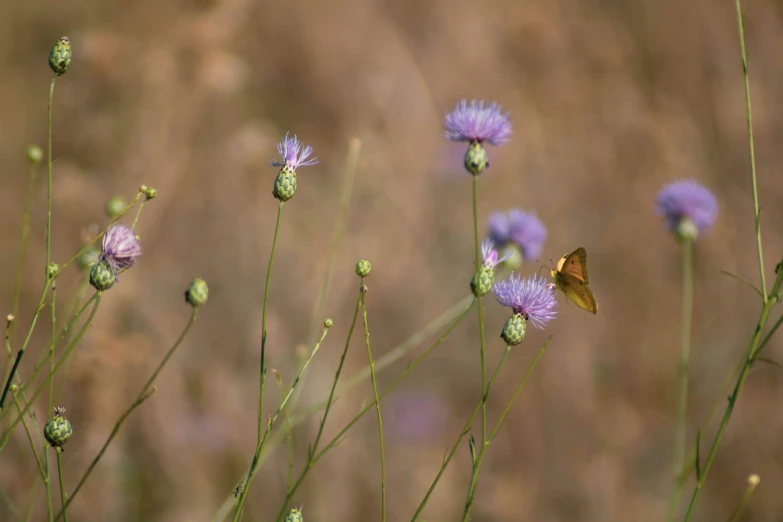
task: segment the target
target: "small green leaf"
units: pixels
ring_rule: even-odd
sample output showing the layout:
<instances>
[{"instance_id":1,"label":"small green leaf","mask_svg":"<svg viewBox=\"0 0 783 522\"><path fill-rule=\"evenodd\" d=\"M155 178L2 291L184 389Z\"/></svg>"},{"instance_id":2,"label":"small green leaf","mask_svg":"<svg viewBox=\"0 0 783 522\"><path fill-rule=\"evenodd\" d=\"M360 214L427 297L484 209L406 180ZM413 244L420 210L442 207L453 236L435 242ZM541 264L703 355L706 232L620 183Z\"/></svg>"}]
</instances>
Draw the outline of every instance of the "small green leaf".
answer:
<instances>
[{"instance_id":1,"label":"small green leaf","mask_svg":"<svg viewBox=\"0 0 783 522\"><path fill-rule=\"evenodd\" d=\"M779 368L783 369L783 365L771 359L763 357L756 357L755 360L758 361L767 363L775 366Z\"/></svg>"}]
</instances>

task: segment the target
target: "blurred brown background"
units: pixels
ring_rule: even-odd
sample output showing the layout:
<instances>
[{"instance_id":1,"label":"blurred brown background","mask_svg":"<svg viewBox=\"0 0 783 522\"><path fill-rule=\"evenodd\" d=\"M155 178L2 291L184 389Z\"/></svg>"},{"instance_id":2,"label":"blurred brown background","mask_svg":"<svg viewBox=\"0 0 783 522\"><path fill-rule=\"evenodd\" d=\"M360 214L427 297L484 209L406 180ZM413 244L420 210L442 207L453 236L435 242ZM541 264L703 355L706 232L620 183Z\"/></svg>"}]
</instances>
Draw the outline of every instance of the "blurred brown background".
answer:
<instances>
[{"instance_id":1,"label":"blurred brown background","mask_svg":"<svg viewBox=\"0 0 783 522\"><path fill-rule=\"evenodd\" d=\"M298 194L285 207L270 295L268 364L290 380L297 346L306 341L336 219L347 144L353 136L363 140L358 175L326 313L336 321L301 393L300 408L325 398L347 332L358 286L353 263L363 256L373 261L368 298L373 348L381 357L467 294L473 256L470 178L459 165L465 147L440 138L442 116L461 98L496 100L509 111L516 131L510 145L490 149L492 167L480 181L481 226L492 211L517 206L537 211L551 233L540 262L522 267L526 275L580 245L586 246L601 313L595 317L567 305L547 333L534 332L517 348L490 399L494 419L548 333L554 340L484 462L473 521L658 521L664 518L673 479L673 443L681 307L680 252L653 209L656 192L666 182L691 176L716 191L722 209L713 232L697 244L689 448L715 401L724 408L726 375L744 351L759 311L758 297L720 269L757 281L742 79L733 1L358 1L143 0L123 3L63 0L2 3L0 40L0 234L2 240L0 300L10 312L27 174L24 150L30 142L45 146L49 49L62 34L72 38L74 62L56 85L54 107L54 261L63 262L79 249L81 228L105 223L104 204L114 194L130 199L142 182L154 186L160 196L145 208L138 229L145 249L142 259L105 297L93 325L71 360L63 399L75 431L65 454L65 481L72 487L188 318L181 294L194 275L207 279L211 296L191 334L159 379L157 394L133 414L71 509L71 521L208 521L248 467L255 443L262 290L278 202L271 197L276 142L289 130L313 146L322 164L300 170ZM389 521L409 520L479 396L477 317L473 311L442 346L383 403L387 432ZM772 365L752 371L706 485L695 521L727 520L739 502L751 472L762 477L744 521L783 521L783 379ZM746 10L767 276L783 252L781 219L783 4L774 0L751 0ZM309 522L379 520L379 478L376 424L372 412L316 467L295 497ZM18 338L27 330L43 278L45 187L39 184L23 289ZM36 469L20 428L0 458L0 488L20 510L26 506ZM286 451L281 445L253 483L245 520L273 520L284 495ZM424 515L429 522L460 519L471 470L466 446L445 474ZM332 437L371 395L368 382L338 401L325 434ZM488 301L488 342L491 365L503 351L497 334L508 312ZM318 424L315 416L294 431L297 469L302 465ZM26 374L46 344L46 320L38 329L21 369ZM366 366L366 351L357 335L346 363L346 377ZM74 266L58 280L58 300L74 293L79 275ZM379 375L381 387L388 384L424 346ZM266 409L271 413L280 399L272 380ZM34 521L46 516L39 486ZM7 502L1 502L0 520L14 520ZM782 357L779 339L771 344L766 356ZM40 420L46 416L46 400L35 405ZM704 429L710 442L715 423Z\"/></svg>"}]
</instances>

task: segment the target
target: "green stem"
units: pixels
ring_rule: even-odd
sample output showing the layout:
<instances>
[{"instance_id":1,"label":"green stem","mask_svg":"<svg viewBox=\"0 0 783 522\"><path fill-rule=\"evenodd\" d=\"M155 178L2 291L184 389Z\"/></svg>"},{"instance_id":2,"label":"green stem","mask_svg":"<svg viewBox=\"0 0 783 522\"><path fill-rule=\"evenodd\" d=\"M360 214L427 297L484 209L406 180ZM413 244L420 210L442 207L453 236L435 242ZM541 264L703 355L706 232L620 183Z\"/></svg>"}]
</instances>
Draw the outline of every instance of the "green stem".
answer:
<instances>
[{"instance_id":1,"label":"green stem","mask_svg":"<svg viewBox=\"0 0 783 522\"><path fill-rule=\"evenodd\" d=\"M511 409L515 401L544 353L550 342L551 338L546 341L542 347L512 396L498 420L494 428L487 439L482 445L474 466L463 518L463 522L468 522L470 519L470 513L474 501L480 468L487 450L491 441L493 440Z\"/></svg>"},{"instance_id":2,"label":"green stem","mask_svg":"<svg viewBox=\"0 0 783 522\"><path fill-rule=\"evenodd\" d=\"M145 199L138 208L137 213L132 223L131 228L133 230L135 230L135 227L140 217L140 215L144 207L149 200Z\"/></svg>"},{"instance_id":3,"label":"green stem","mask_svg":"<svg viewBox=\"0 0 783 522\"><path fill-rule=\"evenodd\" d=\"M748 479L748 485L739 505L732 516L729 522L739 522L742 514L747 506L753 493L755 489L758 485L760 481L758 475L751 475Z\"/></svg>"},{"instance_id":4,"label":"green stem","mask_svg":"<svg viewBox=\"0 0 783 522\"><path fill-rule=\"evenodd\" d=\"M289 402L284 409L284 417L285 425L284 429L287 447L288 463L286 483L286 492L290 491L293 481L293 470L294 462L293 445L290 412L291 404ZM276 378L281 396L281 400L286 394L284 385L280 374L276 370L272 370Z\"/></svg>"},{"instance_id":5,"label":"green stem","mask_svg":"<svg viewBox=\"0 0 783 522\"><path fill-rule=\"evenodd\" d=\"M347 336L345 344L338 367L335 373L335 377L332 384L323 417L320 422L316 437L308 453L308 458L304 468L297 480L286 496L276 520L279 522L283 517L286 511L288 504L307 474L317 461L320 456L317 451L333 401L334 393L345 362L353 332L357 321L358 315L362 301L363 293L361 288L360 290L353 318Z\"/></svg>"},{"instance_id":6,"label":"green stem","mask_svg":"<svg viewBox=\"0 0 783 522\"><path fill-rule=\"evenodd\" d=\"M26 434L32 450L34 454L35 460L42 480L46 483L46 476L44 468L37 452L36 446L34 441L28 424L22 415L22 421ZM18 398L16 394L12 392L12 396L15 404L20 413L23 411L23 408L19 402Z\"/></svg>"},{"instance_id":7,"label":"green stem","mask_svg":"<svg viewBox=\"0 0 783 522\"><path fill-rule=\"evenodd\" d=\"M486 401L487 397L485 339L484 327L483 308L481 295L477 297L479 325L480 343L481 373L482 403L482 413L481 436L482 443L486 442L487 420L487 412ZM478 271L481 265L480 243L479 238L478 215L478 199L477 195L478 187L478 175L473 175L473 213L475 248L475 277L478 282Z\"/></svg>"},{"instance_id":8,"label":"green stem","mask_svg":"<svg viewBox=\"0 0 783 522\"><path fill-rule=\"evenodd\" d=\"M54 512L53 507L51 487L50 468L50 459L49 448L48 444L44 447L45 451L45 469L46 477L45 481L47 502L47 514L49 522L54 522Z\"/></svg>"},{"instance_id":9,"label":"green stem","mask_svg":"<svg viewBox=\"0 0 783 522\"><path fill-rule=\"evenodd\" d=\"M426 506L430 497L465 436L469 433L473 420L478 413L481 407L482 401L479 401L463 427L457 440L451 449L447 457L442 464L436 476L414 515L410 522L415 522L421 514ZM501 369L504 365L511 350L511 346L507 346L501 360L488 384L488 390L492 388L493 384Z\"/></svg>"},{"instance_id":10,"label":"green stem","mask_svg":"<svg viewBox=\"0 0 783 522\"><path fill-rule=\"evenodd\" d=\"M285 396L275 413L268 420L266 429L254 455L252 473L248 478L244 485L235 511L234 518L235 522L241 519L244 504L246 500L250 484L254 476L256 469L264 444L278 417L285 408L300 382L303 376L323 342L329 329L325 327L321 337L300 370L289 391ZM344 356L341 362L341 368L344 361Z\"/></svg>"},{"instance_id":11,"label":"green stem","mask_svg":"<svg viewBox=\"0 0 783 522\"><path fill-rule=\"evenodd\" d=\"M54 371L54 353L57 339L56 326L56 283L54 280L52 284L51 319L52 337L49 353L50 365L50 370L53 375ZM48 411L52 412L54 397L55 380L54 376L50 382L49 404Z\"/></svg>"},{"instance_id":12,"label":"green stem","mask_svg":"<svg viewBox=\"0 0 783 522\"><path fill-rule=\"evenodd\" d=\"M363 320L365 331L365 343L367 347L371 379L379 432L379 437L381 461L381 482L382 504L382 522L386 522L386 472L383 425L375 371L375 366L370 343L370 338L365 297L363 292L360 298L363 315ZM364 278L362 278L362 286L364 289Z\"/></svg>"},{"instance_id":13,"label":"green stem","mask_svg":"<svg viewBox=\"0 0 783 522\"><path fill-rule=\"evenodd\" d=\"M53 168L52 153L52 111L53 93L57 76L56 72L52 78L49 91L49 97L47 109L48 123L47 136L48 158L47 195L47 209L46 244L47 255L45 268L48 276L48 267L51 262L51 221Z\"/></svg>"},{"instance_id":14,"label":"green stem","mask_svg":"<svg viewBox=\"0 0 783 522\"><path fill-rule=\"evenodd\" d=\"M62 511L64 522L69 522L69 520L66 509L67 502L66 501L66 496L64 484L63 480L61 458L61 451L58 447L55 451L57 456L58 473L59 479L60 491L61 499Z\"/></svg>"},{"instance_id":15,"label":"green stem","mask_svg":"<svg viewBox=\"0 0 783 522\"><path fill-rule=\"evenodd\" d=\"M687 239L682 242L683 292L681 346L681 356L679 372L679 394L677 419L675 429L674 456L675 485L670 502L667 518L668 522L673 520L683 491L688 474L685 468L687 433L687 408L689 381L690 354L693 307L693 278L692 241Z\"/></svg>"}]
</instances>

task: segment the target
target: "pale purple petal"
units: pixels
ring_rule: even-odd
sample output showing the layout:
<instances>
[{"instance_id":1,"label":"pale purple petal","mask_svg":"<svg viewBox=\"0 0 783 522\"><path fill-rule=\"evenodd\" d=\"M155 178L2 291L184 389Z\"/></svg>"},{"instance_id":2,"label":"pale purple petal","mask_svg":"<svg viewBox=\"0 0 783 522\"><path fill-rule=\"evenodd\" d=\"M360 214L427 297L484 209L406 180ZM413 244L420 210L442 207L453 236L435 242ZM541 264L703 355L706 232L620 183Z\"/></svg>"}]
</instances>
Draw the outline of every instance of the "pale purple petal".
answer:
<instances>
[{"instance_id":1,"label":"pale purple petal","mask_svg":"<svg viewBox=\"0 0 783 522\"><path fill-rule=\"evenodd\" d=\"M714 224L718 211L718 203L716 198L710 190L693 180L676 181L667 185L659 192L656 203L656 211L665 218L667 227L675 232L682 219L689 219L697 229L700 235L708 231Z\"/></svg>"},{"instance_id":2,"label":"pale purple petal","mask_svg":"<svg viewBox=\"0 0 783 522\"><path fill-rule=\"evenodd\" d=\"M512 133L512 128L509 118L509 113L503 113L500 106L494 101L485 107L483 100L462 100L453 111L447 114L444 119L445 131L442 135L452 141L488 142L493 145L501 145L508 142Z\"/></svg>"},{"instance_id":3,"label":"pale purple petal","mask_svg":"<svg viewBox=\"0 0 783 522\"><path fill-rule=\"evenodd\" d=\"M285 166L294 170L301 166L310 166L318 163L318 158L310 158L313 152L312 146L304 146L295 134L291 139L288 132L278 145L278 151L281 157L282 161L274 160L270 162L273 166L280 167Z\"/></svg>"},{"instance_id":4,"label":"pale purple petal","mask_svg":"<svg viewBox=\"0 0 783 522\"><path fill-rule=\"evenodd\" d=\"M141 254L141 247L132 229L124 225L114 225L109 227L103 237L102 242L100 260L106 262L116 274L133 266L136 260Z\"/></svg>"},{"instance_id":5,"label":"pale purple petal","mask_svg":"<svg viewBox=\"0 0 783 522\"><path fill-rule=\"evenodd\" d=\"M494 290L497 301L504 306L511 307L514 312L521 314L538 329L543 329L547 323L556 317L557 300L552 285L548 284L546 279L535 275L525 279L512 274L508 280L495 283Z\"/></svg>"}]
</instances>

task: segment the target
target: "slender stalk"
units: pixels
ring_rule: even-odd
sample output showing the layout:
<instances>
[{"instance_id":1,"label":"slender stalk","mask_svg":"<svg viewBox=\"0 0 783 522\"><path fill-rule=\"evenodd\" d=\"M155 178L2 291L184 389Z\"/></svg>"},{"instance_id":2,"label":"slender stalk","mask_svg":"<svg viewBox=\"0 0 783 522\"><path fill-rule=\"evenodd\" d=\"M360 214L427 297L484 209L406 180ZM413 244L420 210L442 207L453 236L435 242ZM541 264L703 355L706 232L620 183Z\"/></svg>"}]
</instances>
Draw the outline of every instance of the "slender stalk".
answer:
<instances>
[{"instance_id":1,"label":"slender stalk","mask_svg":"<svg viewBox=\"0 0 783 522\"><path fill-rule=\"evenodd\" d=\"M469 433L473 420L480 410L482 402L479 401L463 427L457 440L451 449L447 457L443 462L436 476L427 492L412 518L410 522L415 522L421 514L426 506L430 497L465 436ZM507 346L505 351L492 377L488 383L488 390L491 389L493 384L501 369L505 363L511 350L511 346Z\"/></svg>"},{"instance_id":2,"label":"slender stalk","mask_svg":"<svg viewBox=\"0 0 783 522\"><path fill-rule=\"evenodd\" d=\"M22 415L22 422L29 442L34 455L38 470L43 481L46 482L46 476L44 468L37 452L35 441L34 441L28 424ZM23 408L19 402L18 398L16 394L12 392L13 399L16 406L19 411L22 412Z\"/></svg>"},{"instance_id":3,"label":"slender stalk","mask_svg":"<svg viewBox=\"0 0 783 522\"><path fill-rule=\"evenodd\" d=\"M276 520L279 522L285 514L289 502L307 474L317 461L320 455L317 452L328 416L333 402L334 393L345 362L362 301L363 293L360 289L353 318L347 336L345 344L338 367L335 373L335 377L332 384L323 417L321 419L315 439L308 453L308 458L303 470L294 484L286 496Z\"/></svg>"},{"instance_id":4,"label":"slender stalk","mask_svg":"<svg viewBox=\"0 0 783 522\"><path fill-rule=\"evenodd\" d=\"M19 258L15 272L15 279L12 310L12 315L18 315L20 301L22 278L25 262L30 224L30 220L35 199L35 195L38 175L38 163L33 163L30 170L30 178L22 225L21 234ZM11 336L15 342L15 330L11 324L12 329Z\"/></svg>"},{"instance_id":5,"label":"slender stalk","mask_svg":"<svg viewBox=\"0 0 783 522\"><path fill-rule=\"evenodd\" d=\"M87 304L94 301L93 307L89 316L78 333L65 350L55 366L54 371L56 373L67 359L88 329L96 313L101 301L101 293L97 291ZM30 399L24 409L11 425L0 440L0 450L2 450L7 443L14 429L30 408L54 374L55 373L49 373ZM21 392L24 393L25 389L24 387ZM33 381L29 380L28 385Z\"/></svg>"},{"instance_id":6,"label":"slender stalk","mask_svg":"<svg viewBox=\"0 0 783 522\"><path fill-rule=\"evenodd\" d=\"M84 274L77 288L76 294L70 298L65 308L65 316L70 317L79 307L84 297L89 286L89 274ZM61 376L58 388L54 395L58 398L62 396L66 382L68 370L68 364L66 364L61 371ZM66 335L62 339L67 343L69 340L71 332L66 325ZM59 346L60 339L58 339L58 344Z\"/></svg>"},{"instance_id":7,"label":"slender stalk","mask_svg":"<svg viewBox=\"0 0 783 522\"><path fill-rule=\"evenodd\" d=\"M50 372L54 374L54 363L55 365L54 354L57 339L56 326L56 281L52 281L51 320L52 337L49 351L50 367ZM53 406L55 382L54 375L50 382L50 388L48 410L46 411L52 411Z\"/></svg>"},{"instance_id":8,"label":"slender stalk","mask_svg":"<svg viewBox=\"0 0 783 522\"><path fill-rule=\"evenodd\" d=\"M66 509L66 497L65 488L63 480L62 470L61 455L61 451L58 447L55 451L57 458L58 472L60 491L61 499L62 511L64 522L69 522L69 520Z\"/></svg>"},{"instance_id":9,"label":"slender stalk","mask_svg":"<svg viewBox=\"0 0 783 522\"><path fill-rule=\"evenodd\" d=\"M56 72L52 78L49 91L49 97L47 109L48 122L47 135L48 161L47 192L47 222L45 238L46 238L46 249L47 253L46 260L47 271L51 260L51 222L53 166L52 153L52 111L53 93L57 76Z\"/></svg>"},{"instance_id":10,"label":"slender stalk","mask_svg":"<svg viewBox=\"0 0 783 522\"><path fill-rule=\"evenodd\" d=\"M53 507L51 487L50 470L50 459L49 448L48 444L44 446L45 456L45 468L46 478L44 482L46 487L47 507L47 514L49 522L54 522L54 512Z\"/></svg>"},{"instance_id":11,"label":"slender stalk","mask_svg":"<svg viewBox=\"0 0 783 522\"><path fill-rule=\"evenodd\" d=\"M15 521L19 521L21 518L21 514L6 490L2 487L0 487L0 497L2 497L3 501L6 505L9 513ZM34 482L32 486L33 488L38 482Z\"/></svg>"},{"instance_id":12,"label":"slender stalk","mask_svg":"<svg viewBox=\"0 0 783 522\"><path fill-rule=\"evenodd\" d=\"M131 228L133 230L135 230L135 226L136 226L139 219L142 211L144 207L149 200L145 199L140 205L137 211L137 213L132 223Z\"/></svg>"},{"instance_id":13,"label":"slender stalk","mask_svg":"<svg viewBox=\"0 0 783 522\"><path fill-rule=\"evenodd\" d=\"M480 343L481 375L482 399L482 412L481 435L482 444L486 442L487 420L487 413L486 400L487 398L485 340L483 310L482 300L481 296L477 296L479 325ZM475 250L475 274L478 281L478 271L481 264L478 219L478 175L473 175L473 211Z\"/></svg>"},{"instance_id":14,"label":"slender stalk","mask_svg":"<svg viewBox=\"0 0 783 522\"><path fill-rule=\"evenodd\" d=\"M370 338L365 297L363 292L360 298L363 316L363 320L365 331L365 343L367 347L371 379L379 432L379 441L381 460L381 482L382 504L382 522L386 522L386 472L383 425L380 403L375 372L375 366L370 343ZM362 278L362 286L364 289L364 278Z\"/></svg>"},{"instance_id":15,"label":"slender stalk","mask_svg":"<svg viewBox=\"0 0 783 522\"><path fill-rule=\"evenodd\" d=\"M146 401L157 389L153 384L164 367L181 344L189 332L197 317L198 308L194 307L187 323L183 330L141 389L137 397L125 411L120 416L116 422L109 436L79 481L73 492L64 504L62 511L57 515L57 519L65 515L65 510L70 504L79 492L119 431L124 422L136 408Z\"/></svg>"},{"instance_id":16,"label":"slender stalk","mask_svg":"<svg viewBox=\"0 0 783 522\"><path fill-rule=\"evenodd\" d=\"M759 476L755 474L748 476L748 485L739 505L732 516L729 522L740 522L741 516L748 504L751 496L760 482Z\"/></svg>"},{"instance_id":17,"label":"slender stalk","mask_svg":"<svg viewBox=\"0 0 783 522\"><path fill-rule=\"evenodd\" d=\"M475 463L463 517L463 522L468 522L470 519L470 513L474 501L476 488L478 481L479 471L488 447L490 443L494 438L499 430L517 398L550 342L551 338L546 341L542 347L512 396L487 439L482 445Z\"/></svg>"},{"instance_id":18,"label":"slender stalk","mask_svg":"<svg viewBox=\"0 0 783 522\"><path fill-rule=\"evenodd\" d=\"M692 241L686 238L682 243L683 291L681 346L681 356L679 374L680 387L679 394L677 419L675 429L674 453L675 485L670 502L667 518L668 522L673 520L683 491L688 474L685 469L687 433L687 407L689 383L690 354L693 307L693 278Z\"/></svg>"},{"instance_id":19,"label":"slender stalk","mask_svg":"<svg viewBox=\"0 0 783 522\"><path fill-rule=\"evenodd\" d=\"M286 441L288 458L288 465L286 479L286 492L290 491L293 480L293 467L294 463L293 446L291 428L290 409L291 405L289 402L284 409L284 415L285 425L284 429ZM281 376L276 370L272 370L276 378L282 399L286 394L284 385Z\"/></svg>"},{"instance_id":20,"label":"slender stalk","mask_svg":"<svg viewBox=\"0 0 783 522\"><path fill-rule=\"evenodd\" d=\"M467 315L476 299L472 296L461 301L435 319L422 330L413 335L409 339L381 358L376 365L376 371L400 359L409 351L420 343L423 339L442 326L444 322L449 320L453 321L431 346L427 348L421 355L408 365L403 373L379 395L381 399L389 393L431 353ZM364 381L369 374L369 369L358 372L342 386L338 386L331 401L323 401L302 413L295 416L292 420L292 425L297 426L309 418L312 414L317 413L336 401L342 393ZM219 522L225 519L228 513L237 502L237 495L233 492L241 490L245 479L244 475L238 481L235 489L221 505L213 516L210 522ZM374 406L374 402L366 405L326 448L329 449L341 437L368 411ZM282 439L282 435L276 439L272 436L267 443L261 456L260 462L264 462L264 457L270 453L275 446L275 442ZM324 454L325 450L314 458L314 462ZM292 498L294 493L293 489L289 492Z\"/></svg>"},{"instance_id":21,"label":"slender stalk","mask_svg":"<svg viewBox=\"0 0 783 522\"><path fill-rule=\"evenodd\" d=\"M240 520L242 516L243 508L249 489L249 487L256 470L255 465L257 464L265 442L275 423L279 415L285 408L300 382L305 371L309 366L324 340L328 331L328 327L325 327L321 337L308 358L300 370L289 391L283 399L280 405L274 414L268 420L266 429L255 452L253 463L253 474L250 475L243 488L234 514L234 522ZM340 365L340 369L344 360L345 351Z\"/></svg>"}]
</instances>

